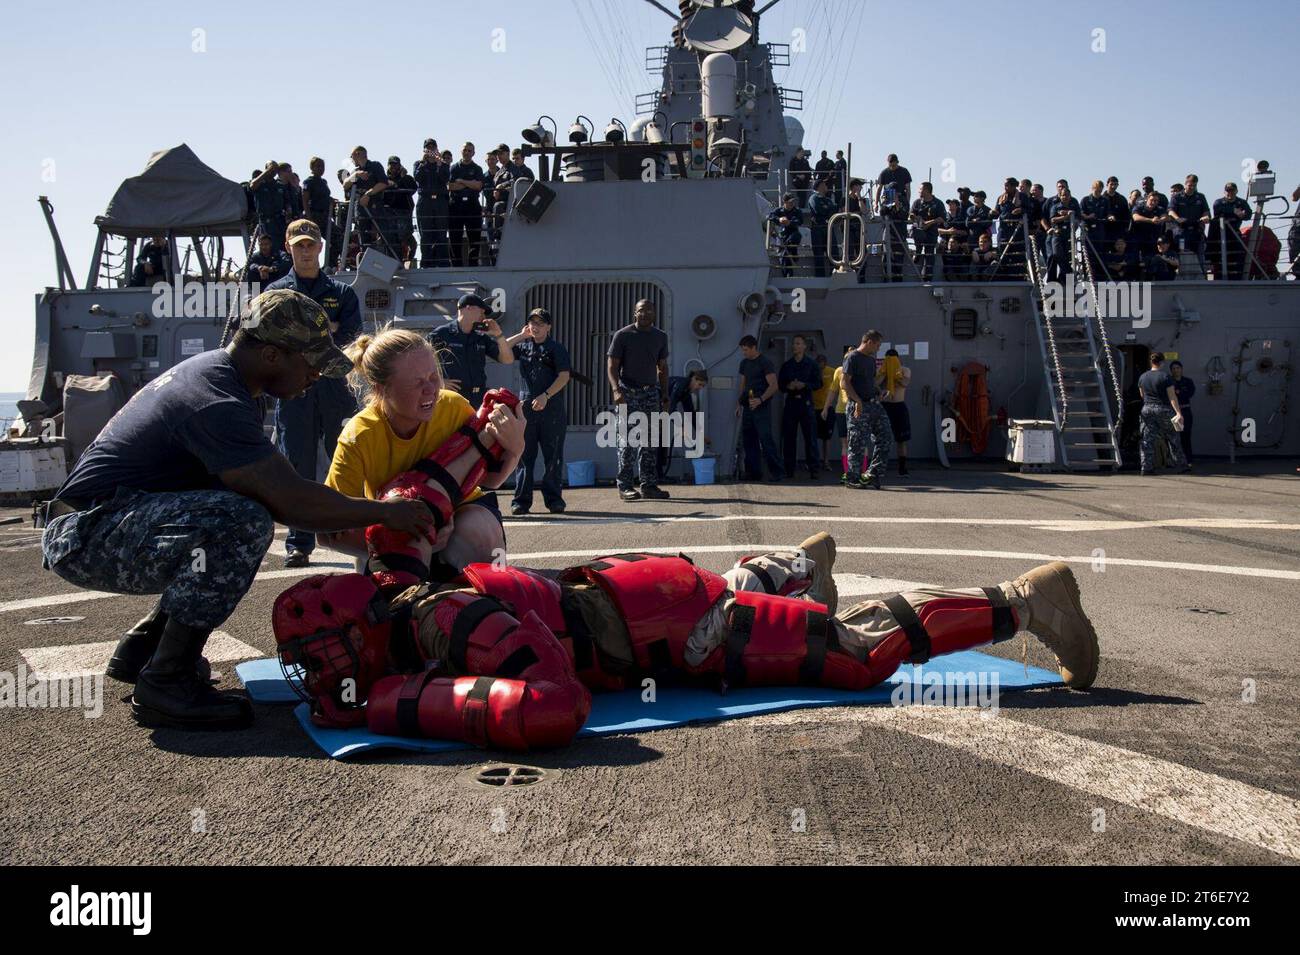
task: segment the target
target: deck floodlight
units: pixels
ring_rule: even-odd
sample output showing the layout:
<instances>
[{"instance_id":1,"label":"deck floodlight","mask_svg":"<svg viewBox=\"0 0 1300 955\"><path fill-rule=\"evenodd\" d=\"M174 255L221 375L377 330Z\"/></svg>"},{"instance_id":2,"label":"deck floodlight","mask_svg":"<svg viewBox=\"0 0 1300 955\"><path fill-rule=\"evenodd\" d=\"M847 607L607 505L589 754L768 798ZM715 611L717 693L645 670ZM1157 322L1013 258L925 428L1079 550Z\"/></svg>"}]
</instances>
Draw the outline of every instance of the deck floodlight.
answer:
<instances>
[{"instance_id":1,"label":"deck floodlight","mask_svg":"<svg viewBox=\"0 0 1300 955\"><path fill-rule=\"evenodd\" d=\"M594 125L587 117L579 115L569 128L568 135L569 141L574 144L581 144L590 140L594 129ZM582 120L586 120L585 124Z\"/></svg>"}]
</instances>

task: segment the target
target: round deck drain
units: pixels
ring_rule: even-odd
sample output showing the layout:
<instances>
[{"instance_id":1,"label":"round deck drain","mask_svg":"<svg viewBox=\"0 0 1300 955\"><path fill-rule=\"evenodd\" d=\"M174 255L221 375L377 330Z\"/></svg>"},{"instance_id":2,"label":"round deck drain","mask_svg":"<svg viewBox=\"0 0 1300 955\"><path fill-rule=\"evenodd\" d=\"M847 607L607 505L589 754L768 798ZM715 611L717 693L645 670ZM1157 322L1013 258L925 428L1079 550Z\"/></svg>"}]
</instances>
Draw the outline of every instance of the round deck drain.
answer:
<instances>
[{"instance_id":1,"label":"round deck drain","mask_svg":"<svg viewBox=\"0 0 1300 955\"><path fill-rule=\"evenodd\" d=\"M52 625L73 623L86 619L82 616L57 616L53 617L38 618L26 621L24 625Z\"/></svg>"},{"instance_id":2,"label":"round deck drain","mask_svg":"<svg viewBox=\"0 0 1300 955\"><path fill-rule=\"evenodd\" d=\"M462 784L475 788L484 788L502 790L511 790L534 786L555 776L558 771L517 764L485 764L462 772L457 778Z\"/></svg>"}]
</instances>

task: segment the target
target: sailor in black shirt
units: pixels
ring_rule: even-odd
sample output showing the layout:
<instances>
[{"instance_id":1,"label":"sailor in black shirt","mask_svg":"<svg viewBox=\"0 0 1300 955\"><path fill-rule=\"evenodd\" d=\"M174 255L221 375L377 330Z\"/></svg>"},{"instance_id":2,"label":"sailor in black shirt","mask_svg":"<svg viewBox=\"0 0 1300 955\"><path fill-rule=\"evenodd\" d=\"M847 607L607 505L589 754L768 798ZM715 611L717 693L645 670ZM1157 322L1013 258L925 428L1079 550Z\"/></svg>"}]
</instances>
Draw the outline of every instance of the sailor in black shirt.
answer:
<instances>
[{"instance_id":1,"label":"sailor in black shirt","mask_svg":"<svg viewBox=\"0 0 1300 955\"><path fill-rule=\"evenodd\" d=\"M448 186L450 197L450 235L451 259L454 266L476 266L479 262L479 250L481 239L481 217L480 194L486 183L484 171L474 160L475 148L473 143L467 142L462 145L461 160L450 167Z\"/></svg>"},{"instance_id":2,"label":"sailor in black shirt","mask_svg":"<svg viewBox=\"0 0 1300 955\"><path fill-rule=\"evenodd\" d=\"M418 190L416 213L420 237L420 265L424 268L450 266L447 230L448 230L449 202L448 185L450 166L442 161L436 140L425 139L422 157L414 165L414 177Z\"/></svg>"}]
</instances>

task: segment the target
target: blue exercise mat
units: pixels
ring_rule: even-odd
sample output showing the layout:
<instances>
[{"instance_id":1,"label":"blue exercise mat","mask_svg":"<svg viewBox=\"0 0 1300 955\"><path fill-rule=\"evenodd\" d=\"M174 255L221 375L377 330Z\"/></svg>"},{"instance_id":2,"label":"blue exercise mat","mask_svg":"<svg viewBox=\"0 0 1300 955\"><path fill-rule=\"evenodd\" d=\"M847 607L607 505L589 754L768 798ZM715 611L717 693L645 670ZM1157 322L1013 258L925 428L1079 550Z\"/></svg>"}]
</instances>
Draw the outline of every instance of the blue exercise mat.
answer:
<instances>
[{"instance_id":1,"label":"blue exercise mat","mask_svg":"<svg viewBox=\"0 0 1300 955\"><path fill-rule=\"evenodd\" d=\"M248 692L249 697L256 703L267 704L278 704L300 702L301 698L295 693L284 677L278 658L267 658L242 662L236 665L235 670Z\"/></svg>"},{"instance_id":2,"label":"blue exercise mat","mask_svg":"<svg viewBox=\"0 0 1300 955\"><path fill-rule=\"evenodd\" d=\"M707 689L666 688L658 691L655 702L643 702L640 690L593 694L591 713L579 737L638 732L818 706L888 704L898 684L913 684L904 701L920 703L927 687L957 674L975 674L989 685L996 675L998 690L1011 692L1062 684L1059 673L972 651L939 656L923 667L904 666L883 684L864 691L850 691L813 687L770 687L734 689L724 696ZM294 714L313 741L332 758L341 759L363 753L393 749L417 752L435 752L471 748L465 743L378 735L364 728L344 730L319 728L311 722L307 704L299 704ZM245 662L236 668L255 701L264 703L291 702L298 699L284 681L277 662L273 659ZM976 697L976 684L968 683L970 697Z\"/></svg>"}]
</instances>

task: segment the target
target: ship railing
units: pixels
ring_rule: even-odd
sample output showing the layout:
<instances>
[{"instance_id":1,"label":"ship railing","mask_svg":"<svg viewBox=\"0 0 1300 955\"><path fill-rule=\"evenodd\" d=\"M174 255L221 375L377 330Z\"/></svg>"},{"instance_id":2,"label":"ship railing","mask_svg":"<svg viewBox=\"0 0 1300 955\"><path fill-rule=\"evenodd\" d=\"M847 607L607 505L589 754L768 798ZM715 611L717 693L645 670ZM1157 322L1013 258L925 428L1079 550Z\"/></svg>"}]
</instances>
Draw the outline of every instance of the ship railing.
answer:
<instances>
[{"instance_id":1,"label":"ship railing","mask_svg":"<svg viewBox=\"0 0 1300 955\"><path fill-rule=\"evenodd\" d=\"M666 64L671 48L670 46L664 45L660 46L654 46L645 48L645 68L647 72L654 73L661 71Z\"/></svg>"},{"instance_id":2,"label":"ship railing","mask_svg":"<svg viewBox=\"0 0 1300 955\"><path fill-rule=\"evenodd\" d=\"M775 171L775 176L770 171L766 179L768 185L759 192L764 198L775 206L780 206L783 194L794 194L796 201L796 207L805 213L808 201L815 192L814 188L819 178L825 178L832 184L828 194L837 199L837 206L843 206L849 183L855 177L847 170L833 170L821 173L816 171L806 172L800 170L792 171L784 168ZM863 196L868 196L875 184L875 180L864 180ZM807 184L803 184L802 176L808 176Z\"/></svg>"},{"instance_id":3,"label":"ship railing","mask_svg":"<svg viewBox=\"0 0 1300 955\"><path fill-rule=\"evenodd\" d=\"M817 277L819 253L825 252L823 272L858 271L863 282L869 272L880 275L880 281L905 282L1001 282L1034 281L1025 254L1027 234L1035 244L1028 220L1023 217L1011 232L995 219L984 226L991 236L996 222L1000 229L990 262L982 264L976 260L977 243L962 243L958 249L949 249L941 236L934 244L934 252L921 252L931 244L925 241L918 247L914 234L909 244L906 221L846 210L835 213L826 227L825 248L812 248L814 231L810 225L803 226L799 246L790 251L780 241L779 228L770 219L765 222L765 242L772 268L790 272L792 277ZM880 236L870 238L868 224L883 224Z\"/></svg>"},{"instance_id":4,"label":"ship railing","mask_svg":"<svg viewBox=\"0 0 1300 955\"><path fill-rule=\"evenodd\" d=\"M426 221L413 210L394 209L373 202L363 207L355 195L344 202L336 203L330 224L332 236L327 237L327 260L332 270L353 270L366 249L373 249L396 260L404 267L426 266L422 259L422 250L427 246L441 259L454 264L456 257L450 255L450 218ZM499 203L490 213L479 202L477 220L479 237L475 245L466 237L459 259L467 263L476 252L478 266L495 266L508 203ZM425 235L426 229L433 234Z\"/></svg>"},{"instance_id":5,"label":"ship railing","mask_svg":"<svg viewBox=\"0 0 1300 955\"><path fill-rule=\"evenodd\" d=\"M1239 226L1231 225L1221 216L1207 224L1197 223L1202 235L1199 251L1187 250L1181 233L1173 242L1178 250L1179 266L1176 277L1181 280L1212 278L1218 281L1261 280L1286 280L1289 274L1296 274L1294 261L1289 258L1289 246L1280 239L1281 227L1290 225L1290 215L1282 213L1263 217L1261 221L1266 225L1271 217L1274 223L1270 228L1281 244L1276 265L1261 260L1253 243L1241 234ZM1105 237L1100 229L1072 215L1071 230L1071 255L1077 271L1082 271L1079 262L1085 259L1094 277L1104 281L1116 280L1106 260L1112 251L1113 242ZM1146 262L1133 261L1139 275L1146 271ZM1126 237L1129 247L1137 245L1134 238Z\"/></svg>"},{"instance_id":6,"label":"ship railing","mask_svg":"<svg viewBox=\"0 0 1300 955\"><path fill-rule=\"evenodd\" d=\"M803 110L803 91L782 86L778 86L777 91L780 103L783 110Z\"/></svg>"},{"instance_id":7,"label":"ship railing","mask_svg":"<svg viewBox=\"0 0 1300 955\"><path fill-rule=\"evenodd\" d=\"M634 113L638 116L652 114L660 109L664 101L662 91L655 90L647 92L636 94L634 101Z\"/></svg>"},{"instance_id":8,"label":"ship railing","mask_svg":"<svg viewBox=\"0 0 1300 955\"><path fill-rule=\"evenodd\" d=\"M1063 430L1068 419L1069 398L1051 315L1048 309L1038 307L1037 302L1045 301L1044 294L1046 290L1046 267L1036 241L1026 243L1027 260L1031 284L1036 288L1037 300L1031 294L1031 305L1040 329L1040 352L1048 378L1048 394L1056 427L1058 446L1063 444ZM1062 459L1066 459L1066 452L1061 445ZM1053 389L1053 371L1057 388ZM1052 366L1048 370L1049 360Z\"/></svg>"},{"instance_id":9,"label":"ship railing","mask_svg":"<svg viewBox=\"0 0 1300 955\"><path fill-rule=\"evenodd\" d=\"M1229 224L1224 217L1218 217L1211 225L1205 244L1205 254L1216 279L1237 280L1287 280L1288 276L1300 278L1300 248L1295 241L1300 229L1289 213L1261 215L1260 224L1270 229L1279 241L1277 261L1274 265L1261 260L1258 237L1262 232L1252 224L1249 239L1240 232L1242 224Z\"/></svg>"},{"instance_id":10,"label":"ship railing","mask_svg":"<svg viewBox=\"0 0 1300 955\"><path fill-rule=\"evenodd\" d=\"M845 212L834 213L828 224L826 240L826 257L837 272L856 271L864 265L866 257L866 243L860 238L866 234L867 226L866 217L859 212ZM852 246L856 236L858 245Z\"/></svg>"},{"instance_id":11,"label":"ship railing","mask_svg":"<svg viewBox=\"0 0 1300 955\"><path fill-rule=\"evenodd\" d=\"M92 277L91 288L123 287L129 286L132 265L128 265L129 255L128 240L123 239L122 247L116 251L106 243L101 251L98 274Z\"/></svg>"},{"instance_id":12,"label":"ship railing","mask_svg":"<svg viewBox=\"0 0 1300 955\"><path fill-rule=\"evenodd\" d=\"M1113 349L1109 339L1097 285L1094 264L1100 263L1101 259L1085 224L1077 221L1071 213L1072 235L1076 240L1071 242L1072 266L1083 276L1090 306L1090 316L1099 335L1100 350L1105 359L1114 398L1114 421L1109 421L1111 438L1116 461L1120 460L1119 436L1122 428L1124 404L1119 375L1115 365Z\"/></svg>"},{"instance_id":13,"label":"ship railing","mask_svg":"<svg viewBox=\"0 0 1300 955\"><path fill-rule=\"evenodd\" d=\"M767 43L766 45L768 52L768 62L771 67L784 67L790 65L790 45L783 43Z\"/></svg>"}]
</instances>

